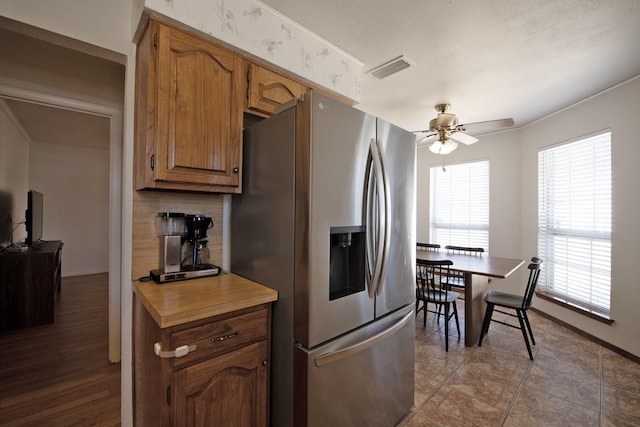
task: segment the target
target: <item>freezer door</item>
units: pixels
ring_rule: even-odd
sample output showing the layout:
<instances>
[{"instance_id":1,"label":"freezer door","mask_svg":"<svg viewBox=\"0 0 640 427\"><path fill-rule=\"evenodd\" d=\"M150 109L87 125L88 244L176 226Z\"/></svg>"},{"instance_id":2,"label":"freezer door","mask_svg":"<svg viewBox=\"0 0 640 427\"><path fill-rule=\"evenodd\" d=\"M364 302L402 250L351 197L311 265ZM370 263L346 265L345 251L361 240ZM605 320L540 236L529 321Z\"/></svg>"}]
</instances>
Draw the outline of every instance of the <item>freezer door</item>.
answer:
<instances>
[{"instance_id":1,"label":"freezer door","mask_svg":"<svg viewBox=\"0 0 640 427\"><path fill-rule=\"evenodd\" d=\"M414 353L415 315L411 306L389 315L321 347L308 351L300 347L295 349L294 360L295 378L294 426L351 426L386 427L396 425L412 407L414 399Z\"/></svg>"},{"instance_id":2,"label":"freezer door","mask_svg":"<svg viewBox=\"0 0 640 427\"><path fill-rule=\"evenodd\" d=\"M388 192L387 226L389 227L389 238L383 265L381 282L376 297L375 316L380 317L415 300L415 290L416 200L416 150L415 135L378 118L377 123L377 139Z\"/></svg>"},{"instance_id":3,"label":"freezer door","mask_svg":"<svg viewBox=\"0 0 640 427\"><path fill-rule=\"evenodd\" d=\"M357 232L363 230L363 199L370 140L375 137L375 118L358 110L311 91L297 107L296 173L295 268L295 339L305 347L311 348L372 321L374 317L374 299L369 295L367 282L360 291L340 293L331 290L332 274L336 273L330 264L338 259L347 262L345 257L332 257L332 243L340 238L340 232ZM365 257L364 251L354 251L348 261L356 271L353 280L364 279L365 272L361 262L356 261L352 256ZM352 245L359 244L363 241L353 235Z\"/></svg>"}]
</instances>

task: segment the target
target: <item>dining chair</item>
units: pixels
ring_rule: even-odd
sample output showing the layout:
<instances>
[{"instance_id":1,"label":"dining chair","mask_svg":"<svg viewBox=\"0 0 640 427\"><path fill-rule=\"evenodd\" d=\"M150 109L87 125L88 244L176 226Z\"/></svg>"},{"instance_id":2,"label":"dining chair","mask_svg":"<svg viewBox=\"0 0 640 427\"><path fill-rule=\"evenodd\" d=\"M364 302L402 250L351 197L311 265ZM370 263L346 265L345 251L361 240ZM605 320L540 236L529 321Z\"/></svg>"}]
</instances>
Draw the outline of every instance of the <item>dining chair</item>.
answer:
<instances>
[{"instance_id":1,"label":"dining chair","mask_svg":"<svg viewBox=\"0 0 640 427\"><path fill-rule=\"evenodd\" d=\"M534 305L532 301L543 260L534 256L528 266L529 272L529 276L526 288L524 294L520 295L491 291L484 297L487 306L478 345L481 346L484 337L488 332L491 321L521 330L528 352L530 359L534 360L529 341L529 336L533 345L535 345L535 341L530 323L526 311ZM508 323L492 317L494 311L513 317L518 317L519 326ZM516 313L504 311L494 307L512 310Z\"/></svg>"},{"instance_id":2,"label":"dining chair","mask_svg":"<svg viewBox=\"0 0 640 427\"><path fill-rule=\"evenodd\" d=\"M480 247L465 247L461 246L447 245L445 249L447 253L458 254L465 254L469 255L480 256L484 253L484 249ZM464 274L461 272L457 272L453 271L450 279L448 279L448 283L451 287L464 290L465 286ZM462 296L461 299L465 299Z\"/></svg>"},{"instance_id":3,"label":"dining chair","mask_svg":"<svg viewBox=\"0 0 640 427\"><path fill-rule=\"evenodd\" d=\"M417 242L416 250L420 250L433 251L437 251L441 248L441 244L425 243ZM433 280L433 275L430 271L430 269L422 269L424 270L416 269L417 276L419 274L425 274L424 278L431 280ZM416 311L417 309L417 305L418 301L416 301ZM416 278L419 280L419 277Z\"/></svg>"},{"instance_id":4,"label":"dining chair","mask_svg":"<svg viewBox=\"0 0 640 427\"><path fill-rule=\"evenodd\" d=\"M441 246L440 244L426 243L417 242L417 249L420 250L426 250L435 251L440 250Z\"/></svg>"},{"instance_id":5,"label":"dining chair","mask_svg":"<svg viewBox=\"0 0 640 427\"><path fill-rule=\"evenodd\" d=\"M445 348L448 352L449 332L449 323L451 317L455 317L456 326L459 338L460 336L460 328L456 302L459 294L450 290L450 287L446 284L446 280L451 274L450 268L453 264L451 260L421 260L419 259L416 266L418 271L416 283L416 317L420 311L423 311L423 327L426 327L426 318L427 312L436 313L438 323L440 319L440 308L444 307L445 331ZM437 309L431 310L427 307L431 302ZM418 307L420 302L422 302L422 307ZM429 280L429 273L433 274Z\"/></svg>"}]
</instances>

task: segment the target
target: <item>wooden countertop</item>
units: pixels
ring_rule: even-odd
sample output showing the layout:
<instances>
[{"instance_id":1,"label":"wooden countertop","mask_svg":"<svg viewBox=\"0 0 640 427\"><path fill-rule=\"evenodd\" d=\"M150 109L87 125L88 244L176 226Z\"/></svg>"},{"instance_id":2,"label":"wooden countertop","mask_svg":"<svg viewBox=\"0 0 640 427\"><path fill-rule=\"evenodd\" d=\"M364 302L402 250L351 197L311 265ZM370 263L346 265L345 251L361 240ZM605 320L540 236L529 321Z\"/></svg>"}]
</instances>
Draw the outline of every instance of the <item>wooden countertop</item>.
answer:
<instances>
[{"instance_id":1,"label":"wooden countertop","mask_svg":"<svg viewBox=\"0 0 640 427\"><path fill-rule=\"evenodd\" d=\"M278 296L277 291L231 273L223 273L218 276L167 283L159 285L152 281L145 282L133 281L133 291L156 322L162 328L173 326L271 302L276 301Z\"/></svg>"}]
</instances>

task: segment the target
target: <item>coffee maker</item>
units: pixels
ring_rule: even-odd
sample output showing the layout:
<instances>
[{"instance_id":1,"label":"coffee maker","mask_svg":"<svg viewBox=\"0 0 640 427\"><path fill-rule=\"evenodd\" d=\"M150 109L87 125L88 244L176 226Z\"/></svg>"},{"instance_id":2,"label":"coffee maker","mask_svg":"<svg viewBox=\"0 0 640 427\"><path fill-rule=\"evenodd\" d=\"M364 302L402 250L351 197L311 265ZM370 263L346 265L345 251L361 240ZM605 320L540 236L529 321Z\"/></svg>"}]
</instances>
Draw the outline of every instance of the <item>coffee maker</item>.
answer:
<instances>
[{"instance_id":1,"label":"coffee maker","mask_svg":"<svg viewBox=\"0 0 640 427\"><path fill-rule=\"evenodd\" d=\"M186 226L185 241L186 251L182 263L183 269L191 271L206 270L212 268L212 264L209 264L209 257L207 245L207 230L213 227L213 223L212 218L201 215L185 215L185 228Z\"/></svg>"},{"instance_id":2,"label":"coffee maker","mask_svg":"<svg viewBox=\"0 0 640 427\"><path fill-rule=\"evenodd\" d=\"M159 216L159 231L161 239L160 264L160 269L150 271L150 276L158 283L162 283L193 278L218 275L220 271L219 267L209 263L209 252L207 246L207 230L213 227L213 219L202 215L187 215L183 213L171 212L161 212Z\"/></svg>"}]
</instances>

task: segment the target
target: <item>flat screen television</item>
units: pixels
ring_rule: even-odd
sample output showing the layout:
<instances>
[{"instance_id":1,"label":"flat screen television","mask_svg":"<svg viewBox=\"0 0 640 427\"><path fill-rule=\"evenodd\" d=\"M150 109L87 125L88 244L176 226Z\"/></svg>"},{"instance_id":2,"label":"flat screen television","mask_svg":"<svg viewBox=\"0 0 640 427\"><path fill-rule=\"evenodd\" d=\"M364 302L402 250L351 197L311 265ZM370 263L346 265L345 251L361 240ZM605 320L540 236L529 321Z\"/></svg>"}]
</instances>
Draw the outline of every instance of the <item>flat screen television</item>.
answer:
<instances>
[{"instance_id":1,"label":"flat screen television","mask_svg":"<svg viewBox=\"0 0 640 427\"><path fill-rule=\"evenodd\" d=\"M36 244L42 239L43 227L43 194L31 189L28 193L27 205L27 209L25 217L25 222L27 234L25 243L29 246Z\"/></svg>"},{"instance_id":2,"label":"flat screen television","mask_svg":"<svg viewBox=\"0 0 640 427\"><path fill-rule=\"evenodd\" d=\"M12 212L13 196L10 194L0 190L0 250L11 245L12 243L12 218L11 214Z\"/></svg>"}]
</instances>

